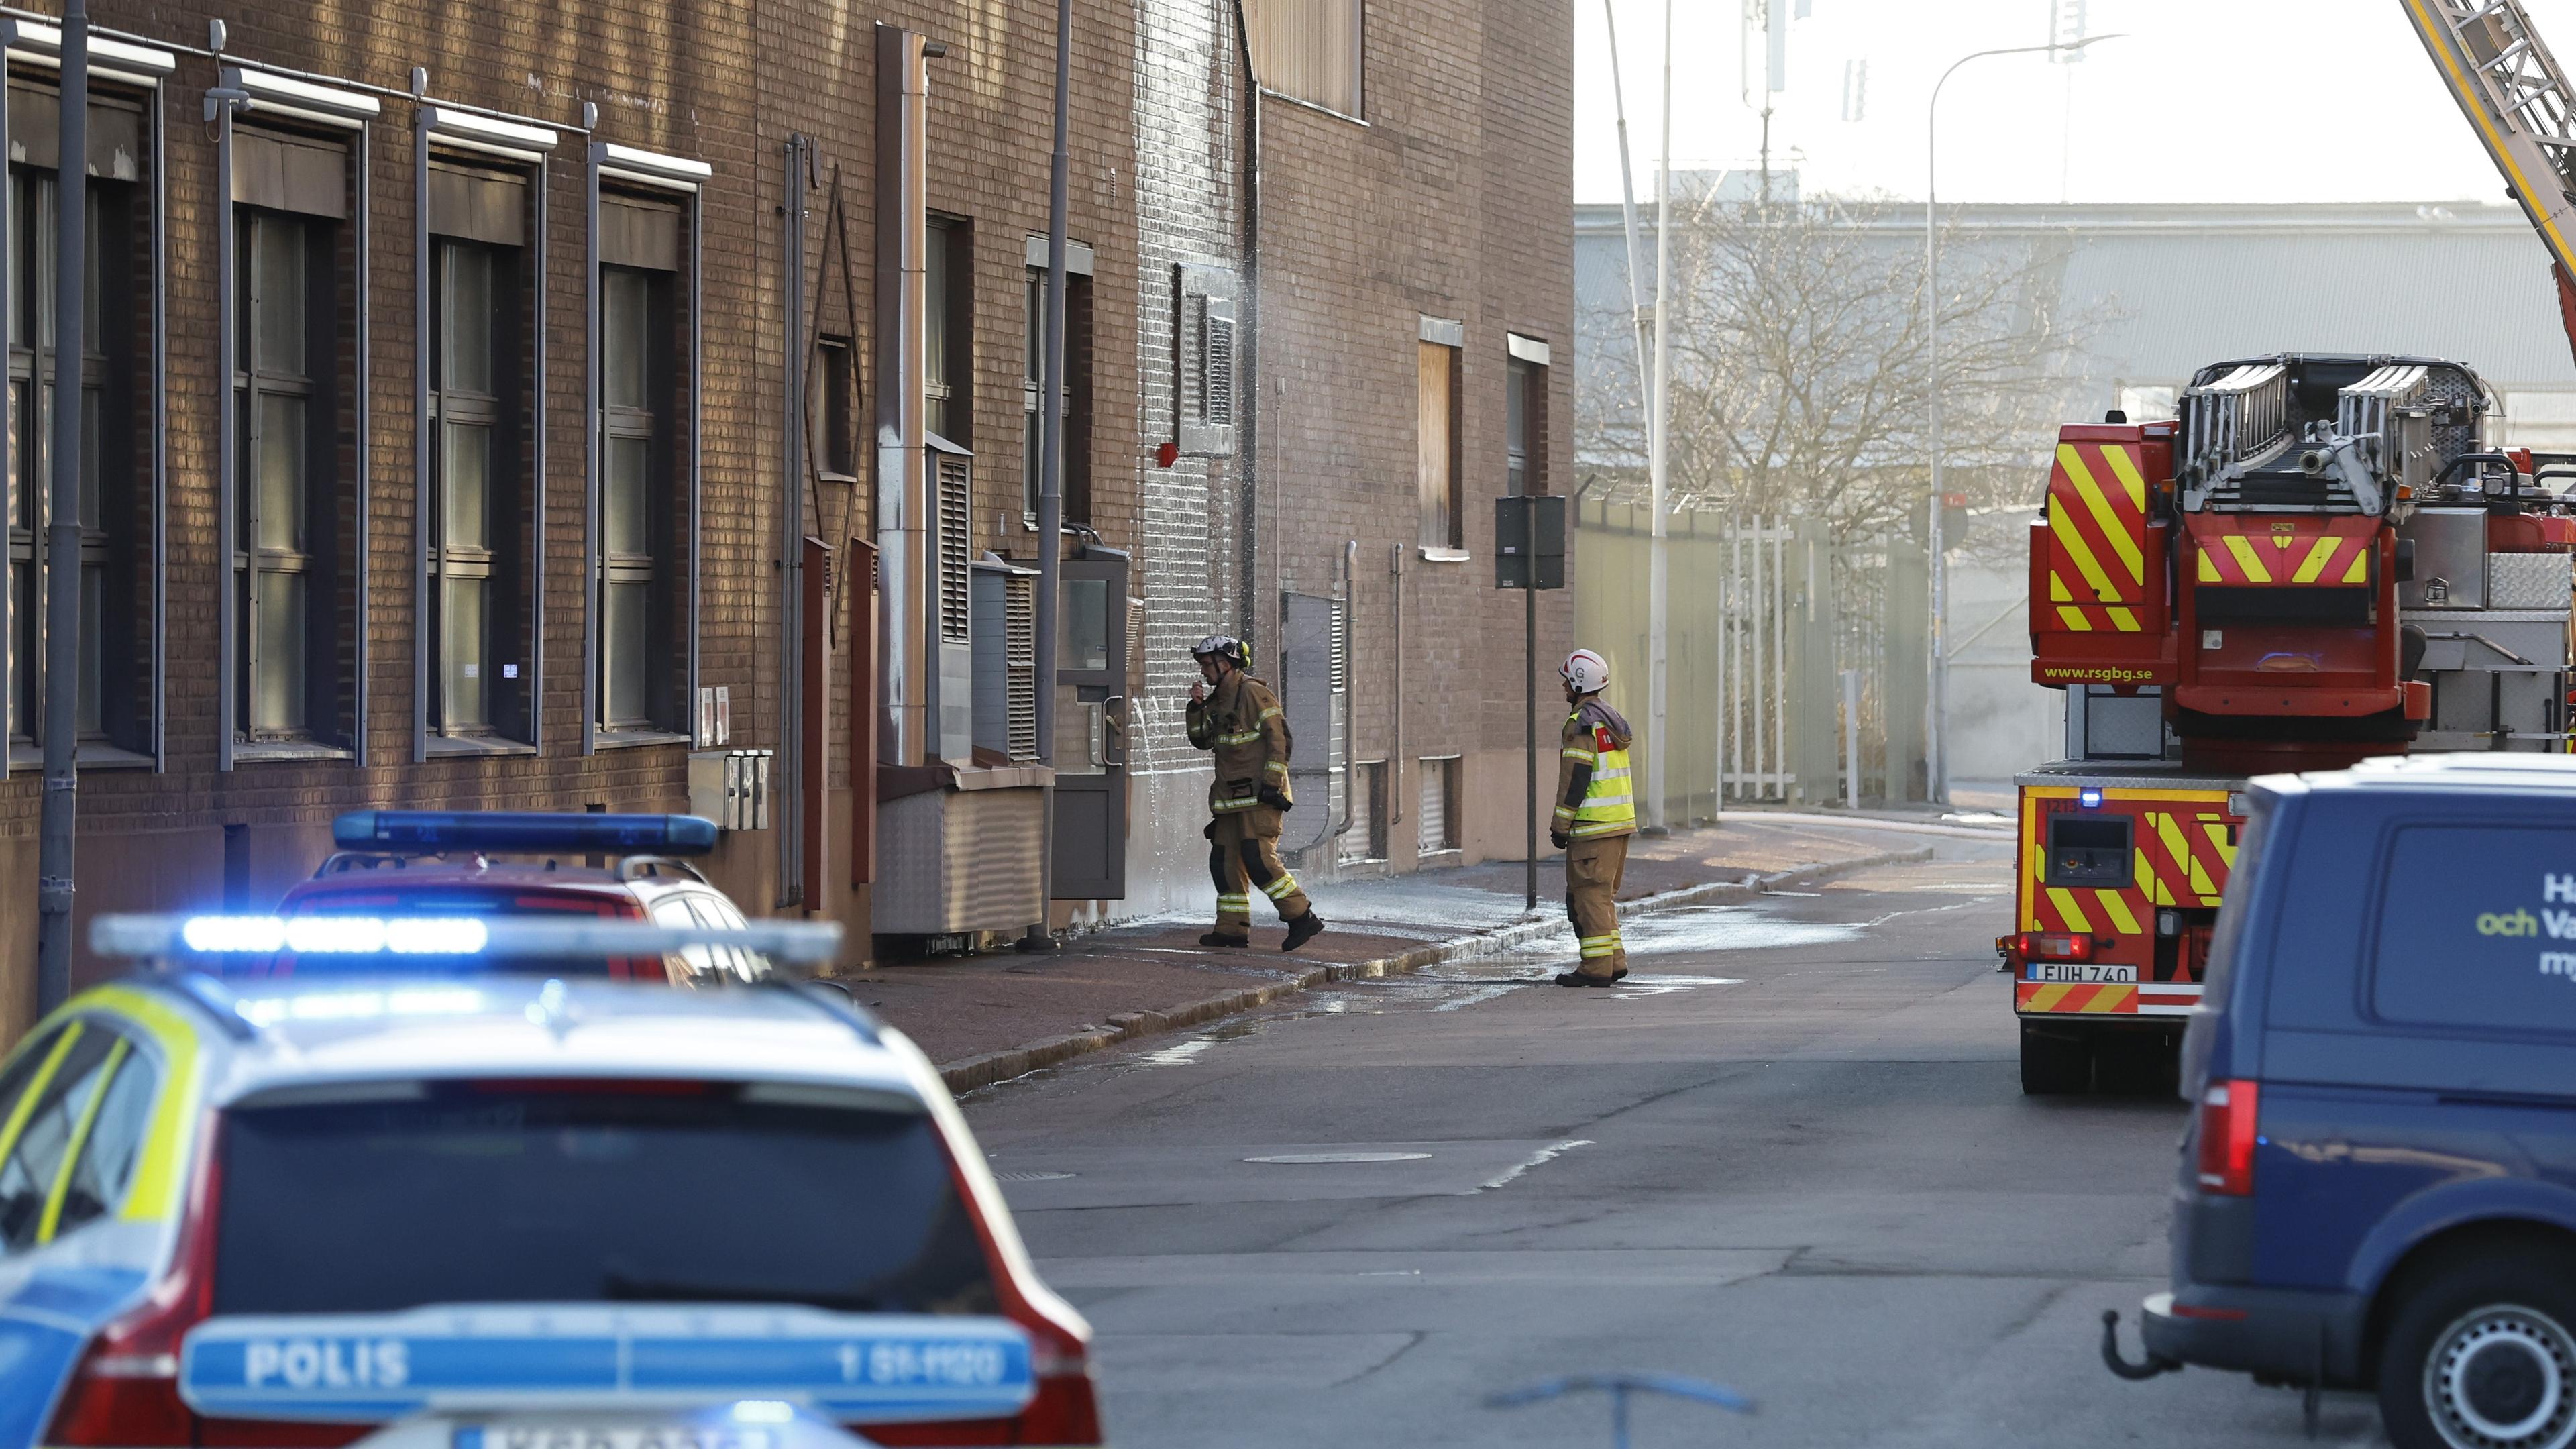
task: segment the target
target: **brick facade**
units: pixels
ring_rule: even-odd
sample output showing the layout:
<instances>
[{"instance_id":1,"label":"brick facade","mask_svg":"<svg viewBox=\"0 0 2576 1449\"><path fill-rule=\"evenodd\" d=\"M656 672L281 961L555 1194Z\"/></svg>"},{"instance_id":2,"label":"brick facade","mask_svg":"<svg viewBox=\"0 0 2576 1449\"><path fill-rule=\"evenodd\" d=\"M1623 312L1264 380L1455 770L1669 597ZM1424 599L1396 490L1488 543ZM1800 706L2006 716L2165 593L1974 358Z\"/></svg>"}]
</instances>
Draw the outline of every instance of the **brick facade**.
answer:
<instances>
[{"instance_id":1,"label":"brick facade","mask_svg":"<svg viewBox=\"0 0 2576 1449\"><path fill-rule=\"evenodd\" d=\"M929 170L931 206L972 221L978 544L1027 559L1034 551L1019 519L1025 236L1045 231L1052 92L1051 28L981 5L623 4L580 14L518 0L391 7L353 0L199 8L110 2L92 10L96 26L177 56L162 89L168 389L165 754L163 767L82 771L79 911L216 906L225 896L228 826L253 905L270 900L326 853L331 816L365 806L670 810L687 806L684 744L582 751L588 371L586 149L595 140L701 161L713 169L697 196L703 323L696 438L681 418L673 442L699 449L697 682L731 689L733 745L774 747L780 734L782 409L784 144L792 132L811 137L821 186L805 194L808 301L826 287L862 360L870 356L875 25L906 25L949 47L932 69ZM366 127L367 328L367 461L366 760L247 761L219 770L217 629L227 576L217 555L220 370L217 153L202 107L223 63L290 72L376 98L382 113ZM427 104L477 108L560 131L547 171L545 526L542 753L413 760L416 284L413 67L427 70ZM1074 57L1071 234L1098 254L1091 298L1090 522L1114 546L1134 543L1136 304L1133 15L1118 4L1088 7ZM32 1010L37 771L23 761L0 789L0 1038L14 1037ZM753 910L779 898L774 832L729 836L710 873ZM868 519L867 485L824 484L823 523ZM865 939L865 892L836 888L821 905ZM847 280L828 205L836 166L847 216ZM848 760L835 757L836 818L847 820ZM683 540L655 586L683 589ZM205 51L211 17L228 27L221 60ZM584 102L597 105L596 130L582 133Z\"/></svg>"}]
</instances>

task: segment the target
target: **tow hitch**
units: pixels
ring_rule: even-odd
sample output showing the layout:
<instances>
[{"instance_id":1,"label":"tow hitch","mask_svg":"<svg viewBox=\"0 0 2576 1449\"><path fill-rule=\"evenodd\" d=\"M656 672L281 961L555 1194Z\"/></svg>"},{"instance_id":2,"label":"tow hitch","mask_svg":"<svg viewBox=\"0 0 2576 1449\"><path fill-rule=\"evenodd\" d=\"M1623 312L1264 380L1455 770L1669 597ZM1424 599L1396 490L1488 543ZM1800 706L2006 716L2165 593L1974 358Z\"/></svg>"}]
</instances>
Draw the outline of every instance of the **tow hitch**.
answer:
<instances>
[{"instance_id":1,"label":"tow hitch","mask_svg":"<svg viewBox=\"0 0 2576 1449\"><path fill-rule=\"evenodd\" d=\"M2103 1315L2103 1328L2100 1352L2106 1367L2120 1378L2134 1381L2150 1379L2184 1367L2181 1363L2148 1353L2141 1362L2133 1363L2124 1360L2118 1340L2117 1327L2120 1316L2118 1310L2106 1310Z\"/></svg>"}]
</instances>

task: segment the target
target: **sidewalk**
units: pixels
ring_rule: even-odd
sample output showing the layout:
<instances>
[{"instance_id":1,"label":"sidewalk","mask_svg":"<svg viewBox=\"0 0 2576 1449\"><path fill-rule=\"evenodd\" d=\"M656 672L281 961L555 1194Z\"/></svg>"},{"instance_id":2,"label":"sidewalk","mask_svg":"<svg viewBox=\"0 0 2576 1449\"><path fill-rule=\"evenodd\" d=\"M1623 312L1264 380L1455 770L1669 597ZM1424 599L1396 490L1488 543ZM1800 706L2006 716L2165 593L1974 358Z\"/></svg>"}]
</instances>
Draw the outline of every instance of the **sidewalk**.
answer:
<instances>
[{"instance_id":1,"label":"sidewalk","mask_svg":"<svg viewBox=\"0 0 2576 1449\"><path fill-rule=\"evenodd\" d=\"M1276 922L1258 919L1248 950L1199 947L1206 920L1163 918L1073 938L1055 955L997 954L886 966L842 978L856 999L914 1038L938 1064L953 1091L969 1091L1133 1038L1201 1023L1333 980L1382 976L1538 941L1564 931L1562 867L1550 859L1539 866L1539 909L1524 912L1524 863L1497 862L1382 880L1320 885L1312 894L1330 929L1295 955L1281 953ZM1818 823L1812 815L1774 822L1748 811L1711 828L1634 841L1621 900L1665 907L1746 898L1763 888L1928 854L1929 845L1881 821Z\"/></svg>"}]
</instances>

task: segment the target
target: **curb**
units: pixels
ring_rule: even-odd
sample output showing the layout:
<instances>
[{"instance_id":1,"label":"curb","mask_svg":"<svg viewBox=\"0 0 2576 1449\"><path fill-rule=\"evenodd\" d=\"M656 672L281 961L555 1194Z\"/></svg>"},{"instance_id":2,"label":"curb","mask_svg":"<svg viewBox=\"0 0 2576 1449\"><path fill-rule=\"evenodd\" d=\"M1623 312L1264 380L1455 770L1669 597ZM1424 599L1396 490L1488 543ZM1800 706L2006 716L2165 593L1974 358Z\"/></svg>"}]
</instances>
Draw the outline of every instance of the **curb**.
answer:
<instances>
[{"instance_id":1,"label":"curb","mask_svg":"<svg viewBox=\"0 0 2576 1449\"><path fill-rule=\"evenodd\" d=\"M951 1094L962 1095L1149 1035L1178 1030L1256 1009L1281 998L1334 982L1411 974L1426 966L1496 954L1566 931L1561 917L1517 922L1493 931L1459 937L1368 961L1324 964L1279 981L1205 998L1167 1010L1117 1014L1101 1027L944 1063L937 1068ZM1826 881L1855 870L1930 859L1934 847L1924 846L1796 867L1766 875L1747 875L1739 880L1683 887L1620 903L1622 917L1696 906L1747 901L1773 889Z\"/></svg>"}]
</instances>

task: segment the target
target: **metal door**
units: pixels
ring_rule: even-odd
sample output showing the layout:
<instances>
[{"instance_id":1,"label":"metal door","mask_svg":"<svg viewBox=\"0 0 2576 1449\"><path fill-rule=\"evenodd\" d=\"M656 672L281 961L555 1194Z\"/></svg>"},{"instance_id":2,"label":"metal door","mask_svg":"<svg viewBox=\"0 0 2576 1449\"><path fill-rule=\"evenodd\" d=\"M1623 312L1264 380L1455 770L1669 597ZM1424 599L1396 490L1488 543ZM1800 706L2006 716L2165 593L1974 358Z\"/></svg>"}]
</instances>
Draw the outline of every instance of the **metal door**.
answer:
<instances>
[{"instance_id":1,"label":"metal door","mask_svg":"<svg viewBox=\"0 0 2576 1449\"><path fill-rule=\"evenodd\" d=\"M1067 900L1116 899L1124 897L1127 824L1126 751L1129 557L1123 552L1090 545L1062 565L1054 759L1056 778L1053 823L1053 897Z\"/></svg>"}]
</instances>

